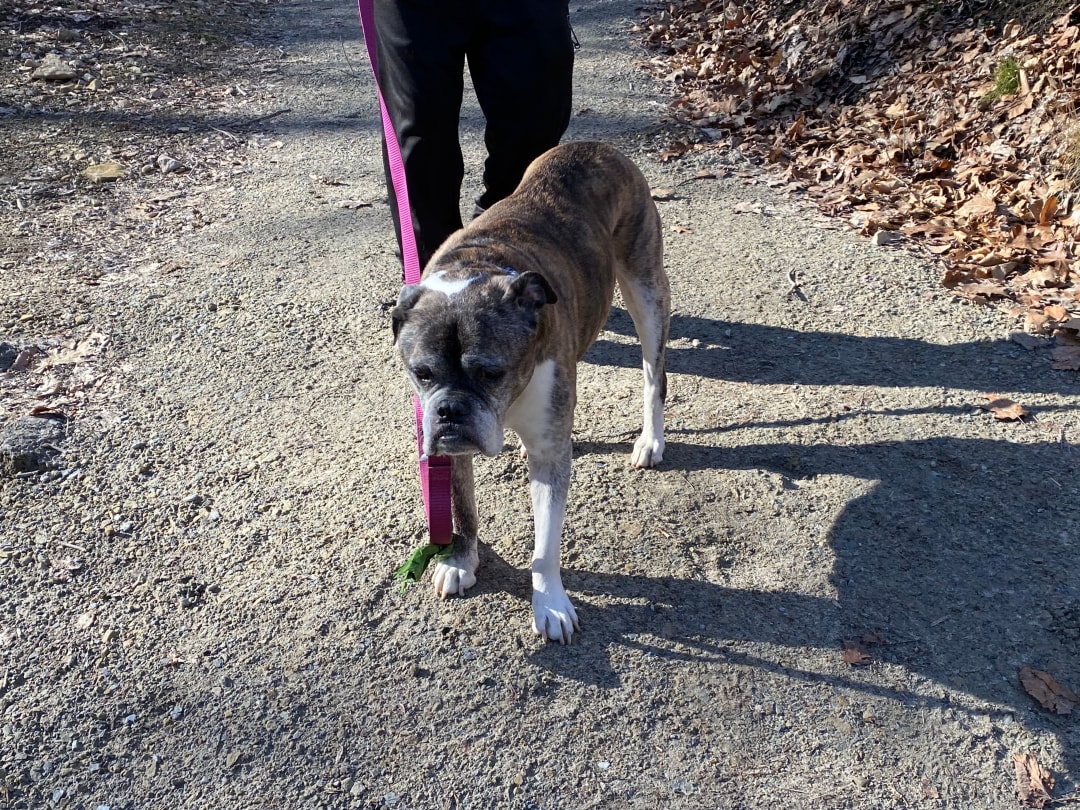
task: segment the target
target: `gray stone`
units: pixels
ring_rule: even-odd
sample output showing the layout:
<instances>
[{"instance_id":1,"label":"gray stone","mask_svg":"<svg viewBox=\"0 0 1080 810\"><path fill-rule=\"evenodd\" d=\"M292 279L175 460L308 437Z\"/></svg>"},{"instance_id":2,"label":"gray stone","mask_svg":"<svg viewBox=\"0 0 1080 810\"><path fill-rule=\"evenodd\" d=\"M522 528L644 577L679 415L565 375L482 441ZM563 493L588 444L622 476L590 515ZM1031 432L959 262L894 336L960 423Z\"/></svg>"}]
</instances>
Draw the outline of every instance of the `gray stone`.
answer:
<instances>
[{"instance_id":1,"label":"gray stone","mask_svg":"<svg viewBox=\"0 0 1080 810\"><path fill-rule=\"evenodd\" d=\"M9 370L15 362L19 355L20 351L17 347L5 342L0 342L0 372Z\"/></svg>"},{"instance_id":2,"label":"gray stone","mask_svg":"<svg viewBox=\"0 0 1080 810\"><path fill-rule=\"evenodd\" d=\"M61 419L49 417L25 416L7 422L0 430L0 475L13 475L25 472L38 472L46 470L51 459L58 454L57 444L63 440L65 433L64 423Z\"/></svg>"},{"instance_id":3,"label":"gray stone","mask_svg":"<svg viewBox=\"0 0 1080 810\"><path fill-rule=\"evenodd\" d=\"M41 64L32 74L32 79L38 79L46 81L67 81L74 80L78 75L76 70L69 64L63 61L58 55L50 53L45 56Z\"/></svg>"}]
</instances>

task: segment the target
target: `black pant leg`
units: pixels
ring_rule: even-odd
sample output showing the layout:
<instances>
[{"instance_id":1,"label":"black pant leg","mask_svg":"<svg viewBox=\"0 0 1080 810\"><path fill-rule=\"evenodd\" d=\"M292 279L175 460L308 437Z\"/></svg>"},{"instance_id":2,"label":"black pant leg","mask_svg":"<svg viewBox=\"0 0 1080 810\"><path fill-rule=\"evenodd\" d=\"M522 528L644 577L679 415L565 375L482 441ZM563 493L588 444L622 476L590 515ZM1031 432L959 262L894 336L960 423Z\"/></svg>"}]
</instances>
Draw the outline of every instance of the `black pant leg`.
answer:
<instances>
[{"instance_id":1,"label":"black pant leg","mask_svg":"<svg viewBox=\"0 0 1080 810\"><path fill-rule=\"evenodd\" d=\"M398 139L405 168L414 229L422 267L445 238L461 227L460 197L464 166L459 143L458 126L463 89L465 51L472 19L469 0L377 0L374 4L379 84ZM388 170L387 181L395 223L400 232L395 195Z\"/></svg>"},{"instance_id":2,"label":"black pant leg","mask_svg":"<svg viewBox=\"0 0 1080 810\"><path fill-rule=\"evenodd\" d=\"M568 19L568 2L561 0L479 0L479 29L467 52L471 76L486 120L485 141L488 153L484 171L485 191L477 203L485 209L514 191L530 161L558 143L568 125L571 116L574 49Z\"/></svg>"}]
</instances>

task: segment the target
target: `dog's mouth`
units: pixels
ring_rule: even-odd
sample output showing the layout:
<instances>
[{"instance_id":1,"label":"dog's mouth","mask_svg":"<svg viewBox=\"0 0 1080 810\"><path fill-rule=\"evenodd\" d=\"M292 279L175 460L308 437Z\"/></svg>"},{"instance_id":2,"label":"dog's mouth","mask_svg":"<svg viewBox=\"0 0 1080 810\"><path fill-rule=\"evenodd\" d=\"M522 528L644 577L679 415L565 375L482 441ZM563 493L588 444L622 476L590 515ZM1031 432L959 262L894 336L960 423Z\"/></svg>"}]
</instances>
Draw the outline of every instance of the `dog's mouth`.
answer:
<instances>
[{"instance_id":1,"label":"dog's mouth","mask_svg":"<svg viewBox=\"0 0 1080 810\"><path fill-rule=\"evenodd\" d=\"M435 455L453 455L474 454L482 451L482 449L469 430L463 425L452 424L443 426L436 426L432 433L424 443L430 447L429 453Z\"/></svg>"}]
</instances>

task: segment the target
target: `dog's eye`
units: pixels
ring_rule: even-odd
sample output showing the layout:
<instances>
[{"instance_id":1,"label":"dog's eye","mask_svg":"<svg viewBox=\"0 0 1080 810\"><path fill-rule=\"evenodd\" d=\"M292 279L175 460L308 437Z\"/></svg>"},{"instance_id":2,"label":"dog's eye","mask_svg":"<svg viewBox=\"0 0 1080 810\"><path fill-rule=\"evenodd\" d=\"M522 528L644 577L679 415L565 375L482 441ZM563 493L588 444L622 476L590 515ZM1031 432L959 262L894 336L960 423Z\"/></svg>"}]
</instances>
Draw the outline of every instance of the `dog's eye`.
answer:
<instances>
[{"instance_id":1,"label":"dog's eye","mask_svg":"<svg viewBox=\"0 0 1080 810\"><path fill-rule=\"evenodd\" d=\"M503 369L493 368L487 368L479 370L479 376L482 381L489 383L497 383L505 376L505 372Z\"/></svg>"},{"instance_id":2,"label":"dog's eye","mask_svg":"<svg viewBox=\"0 0 1080 810\"><path fill-rule=\"evenodd\" d=\"M430 368L424 366L420 366L413 369L413 376L420 382L430 382L433 378L433 374Z\"/></svg>"}]
</instances>

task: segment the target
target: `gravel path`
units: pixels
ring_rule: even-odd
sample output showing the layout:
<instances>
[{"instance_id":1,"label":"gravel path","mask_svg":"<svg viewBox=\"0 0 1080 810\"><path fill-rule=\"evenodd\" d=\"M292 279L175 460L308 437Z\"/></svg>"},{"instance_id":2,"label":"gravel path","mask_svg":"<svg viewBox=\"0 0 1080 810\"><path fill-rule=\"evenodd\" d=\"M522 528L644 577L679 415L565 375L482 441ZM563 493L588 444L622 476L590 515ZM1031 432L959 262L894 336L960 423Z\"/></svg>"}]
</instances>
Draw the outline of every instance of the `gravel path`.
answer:
<instances>
[{"instance_id":1,"label":"gravel path","mask_svg":"<svg viewBox=\"0 0 1080 810\"><path fill-rule=\"evenodd\" d=\"M662 120L666 96L635 63L645 56L630 42L634 2L586 0L571 7L579 40L575 116L567 137L611 140L673 197L661 203L674 303L667 455L658 471L633 471L627 457L639 424L639 355L627 313L619 306L582 369L564 579L583 626L572 647L547 646L529 633L530 516L524 466L513 451L476 464L483 542L479 583L467 598L438 602L425 584L400 594L389 577L422 537L406 382L392 353L387 306L400 285L383 182L373 92L350 4L292 0L268 17L262 39L282 48L280 70L266 86L267 114L232 180L197 189L206 226L187 235L151 271L134 259L81 298L72 336L100 335L85 404L42 473L8 474L0 492L0 806L15 808L545 808L1016 808L1013 755L1033 753L1066 795L1080 778L1080 711L1055 717L1021 689L1019 668L1035 666L1080 691L1080 382L1077 373L1050 371L1046 351L1012 343L1006 315L953 300L932 266L832 227L730 153L704 148L661 164L661 150L697 134ZM462 123L470 179L480 176L480 113L470 106ZM991 394L1012 398L1034 413L1029 421L999 421L979 407ZM5 296L17 295L17 279L0 277ZM479 184L467 179L466 209Z\"/></svg>"}]
</instances>

